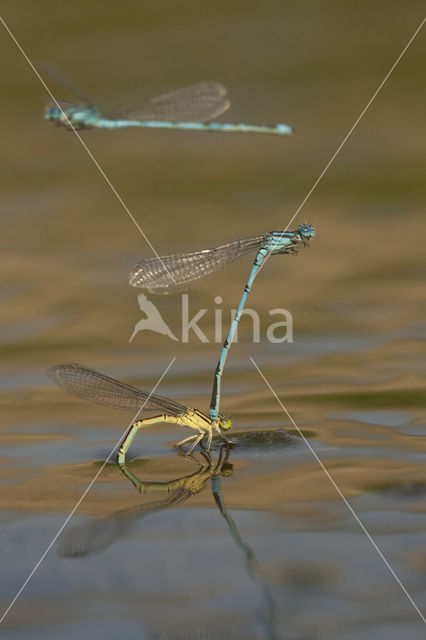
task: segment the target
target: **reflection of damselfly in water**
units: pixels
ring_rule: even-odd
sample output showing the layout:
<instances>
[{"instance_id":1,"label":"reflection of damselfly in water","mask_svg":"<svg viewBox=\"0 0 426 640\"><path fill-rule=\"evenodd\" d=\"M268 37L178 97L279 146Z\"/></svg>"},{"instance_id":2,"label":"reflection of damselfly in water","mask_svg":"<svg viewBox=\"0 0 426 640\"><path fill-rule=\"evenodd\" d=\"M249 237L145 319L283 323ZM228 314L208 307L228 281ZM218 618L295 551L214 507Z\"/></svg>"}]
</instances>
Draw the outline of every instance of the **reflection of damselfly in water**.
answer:
<instances>
[{"instance_id":1,"label":"reflection of damselfly in water","mask_svg":"<svg viewBox=\"0 0 426 640\"><path fill-rule=\"evenodd\" d=\"M222 349L215 373L210 406L210 420L216 420L219 416L219 410L221 379L228 352L239 323L240 318L255 278L268 256L289 253L296 253L300 247L308 246L310 239L315 236L315 231L309 224L303 223L294 230L268 232L259 236L238 240L213 248L187 253L146 259L135 265L129 274L128 281L132 286L139 287L156 294L167 294L182 291L189 285L211 276L238 258L250 252L256 251L256 256L232 323Z\"/></svg>"},{"instance_id":2,"label":"reflection of damselfly in water","mask_svg":"<svg viewBox=\"0 0 426 640\"><path fill-rule=\"evenodd\" d=\"M213 123L209 121L219 116L229 108L230 103L226 96L226 88L217 82L203 82L161 95L142 105L132 105L116 109L113 113L105 115L89 100L55 72L50 71L80 100L81 104L48 99L45 111L45 118L61 126L78 129L99 128L105 129L138 128L172 129L190 131L233 133L260 133L280 135L289 135L293 131L288 124L245 124Z\"/></svg>"},{"instance_id":3,"label":"reflection of damselfly in water","mask_svg":"<svg viewBox=\"0 0 426 640\"><path fill-rule=\"evenodd\" d=\"M158 395L154 395L90 369L74 363L59 364L46 372L51 380L71 393L90 401L109 407L131 411L144 412L160 410L162 414L140 420L136 419L130 427L119 447L117 460L120 465L125 461L125 456L138 430L160 423L170 423L194 429L197 433L186 438L178 443L178 448L186 443L193 442L187 453L190 453L203 437L207 436L207 452L210 448L214 430L225 442L229 441L223 432L231 428L232 424L230 420L220 416L213 420L199 410L186 407L171 399Z\"/></svg>"},{"instance_id":4,"label":"reflection of damselfly in water","mask_svg":"<svg viewBox=\"0 0 426 640\"><path fill-rule=\"evenodd\" d=\"M104 518L99 519L71 528L63 534L58 550L58 554L65 557L87 556L104 550L128 532L131 524L139 518L159 510L171 507L180 504L203 490L208 480L216 476L231 476L233 468L232 464L228 462L229 452L229 445L223 444L217 462L214 462L209 454L202 452L196 457L191 454L190 458L199 466L196 471L179 478L167 481L144 481L138 478L133 470L134 465L129 465L124 462L120 464L120 469L141 494L147 494L153 492L166 493L165 498L120 510Z\"/></svg>"},{"instance_id":5,"label":"reflection of damselfly in water","mask_svg":"<svg viewBox=\"0 0 426 640\"><path fill-rule=\"evenodd\" d=\"M80 558L102 552L130 532L132 525L139 519L155 512L180 505L194 495L202 493L209 479L215 503L227 523L233 541L242 552L245 568L251 582L259 591L262 598L262 607L258 614L258 619L264 630L265 637L269 640L276 640L275 626L276 622L276 605L269 588L262 576L253 550L243 538L226 506L221 487L221 478L232 476L234 467L230 461L230 447L226 444L222 444L217 461L214 461L210 454L203 452L190 458L199 466L196 471L179 478L167 481L145 481L138 478L133 465L121 464L120 469L141 494L148 494L155 491L165 493L166 497L160 500L152 501L118 511L106 517L94 520L71 528L62 535L57 551L58 555L68 558ZM183 629L179 637L209 638L208 629L199 628L199 636L196 628L189 631L189 637ZM160 636L154 637L171 638L178 637L162 631ZM229 637L243 637L230 633Z\"/></svg>"}]
</instances>

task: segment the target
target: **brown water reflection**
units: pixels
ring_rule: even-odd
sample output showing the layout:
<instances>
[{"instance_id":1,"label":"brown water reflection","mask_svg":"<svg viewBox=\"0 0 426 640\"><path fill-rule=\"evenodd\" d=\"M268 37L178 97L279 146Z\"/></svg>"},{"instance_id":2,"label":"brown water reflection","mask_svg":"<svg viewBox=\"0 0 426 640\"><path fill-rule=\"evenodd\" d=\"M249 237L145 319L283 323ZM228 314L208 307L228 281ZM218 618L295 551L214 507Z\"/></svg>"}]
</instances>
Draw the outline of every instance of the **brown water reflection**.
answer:
<instances>
[{"instance_id":1,"label":"brown water reflection","mask_svg":"<svg viewBox=\"0 0 426 640\"><path fill-rule=\"evenodd\" d=\"M222 410L232 417L236 431L283 430L292 436L292 445L261 448L242 442L232 450L233 476L220 481L226 505L244 539L256 553L262 575L278 604L277 637L309 637L345 640L422 638L424 625L367 540L247 358L251 354L419 606L426 610L425 569L425 393L424 132L423 34L410 49L299 216L317 228L315 243L300 255L271 258L255 284L249 305L261 314L263 341L252 345L249 317L244 319L224 374ZM87 132L84 138L160 254L207 246L284 227L418 23L424 7L419 3L344 3L220 2L208 7L193 3L96 3L13 3L5 1L3 14L34 61L46 60L66 73L105 108L140 100L206 78L228 85L234 121L285 121L294 125L295 135L288 139L152 132ZM42 89L9 39L0 38L0 57L4 62L2 120L2 347L0 484L1 570L0 604L4 611L128 424L119 414L75 400L51 386L43 371L58 362L76 361L150 390L174 355L177 359L158 392L205 411L220 345L213 343L215 296L223 297L224 326L246 278L250 261L243 259L225 273L190 292L190 310L210 309L200 325L211 342L180 344L146 331L127 343L140 314L135 293L124 281L129 267L151 252L73 136L42 121ZM49 554L2 625L5 637L16 639L151 637L159 630L167 638L268 637L253 617L260 601L208 490L175 508L153 513L100 555L80 561ZM131 450L144 479L162 481L188 474L188 461L176 456L173 445L182 433L164 424L139 436ZM115 465L107 465L70 524L76 526L140 504L140 498ZM270 345L264 337L270 308L288 308L294 316L295 344ZM181 297L164 297L157 306L175 334L180 333Z\"/></svg>"}]
</instances>

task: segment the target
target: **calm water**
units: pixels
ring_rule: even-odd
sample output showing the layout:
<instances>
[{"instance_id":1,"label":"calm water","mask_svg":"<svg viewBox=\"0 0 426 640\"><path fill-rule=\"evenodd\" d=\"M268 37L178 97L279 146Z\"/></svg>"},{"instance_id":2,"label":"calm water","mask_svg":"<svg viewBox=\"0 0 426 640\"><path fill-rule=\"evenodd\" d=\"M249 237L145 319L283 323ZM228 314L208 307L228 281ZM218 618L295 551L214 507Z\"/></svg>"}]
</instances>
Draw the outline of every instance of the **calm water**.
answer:
<instances>
[{"instance_id":1,"label":"calm water","mask_svg":"<svg viewBox=\"0 0 426 640\"><path fill-rule=\"evenodd\" d=\"M297 257L271 258L257 281L249 304L261 317L261 342L252 343L250 319L245 317L225 371L222 410L233 419L236 443L221 468L209 468L201 453L191 460L178 456L172 444L185 435L170 424L139 434L130 452L129 473L142 482L159 482L140 493L113 463L107 465L1 625L2 638L81 638L264 639L391 640L426 636L421 619L248 358L252 356L422 612L426 613L426 457L424 197L424 37L421 33L299 216L317 227L317 239ZM422 18L422 3L342 3L218 2L213 6L162 1L146 7L125 0L117 3L4 3L3 16L35 64L45 60L67 74L104 109L149 98L165 91L206 79L227 84L233 107L222 121L290 122L296 130L291 138L188 134L156 131L86 132L83 137L159 254L210 246L232 239L284 227ZM76 361L150 390L175 355L176 359L158 392L206 411L219 347L214 341L214 311L221 307L224 330L249 270L249 258L189 292L190 313L208 309L199 324L209 341L203 343L193 334L186 345L145 330L128 343L135 323L142 318L135 291L126 284L126 271L151 251L74 136L42 121L43 89L5 32L0 41L2 67L2 339L0 508L1 614L11 601L119 439L132 417L79 401L52 386L43 372L58 362ZM271 344L265 338L271 308L288 308L294 319L294 343ZM154 299L174 334L181 336L181 297ZM216 465L220 455L217 443L212 454ZM70 97L51 83L59 98Z\"/></svg>"}]
</instances>

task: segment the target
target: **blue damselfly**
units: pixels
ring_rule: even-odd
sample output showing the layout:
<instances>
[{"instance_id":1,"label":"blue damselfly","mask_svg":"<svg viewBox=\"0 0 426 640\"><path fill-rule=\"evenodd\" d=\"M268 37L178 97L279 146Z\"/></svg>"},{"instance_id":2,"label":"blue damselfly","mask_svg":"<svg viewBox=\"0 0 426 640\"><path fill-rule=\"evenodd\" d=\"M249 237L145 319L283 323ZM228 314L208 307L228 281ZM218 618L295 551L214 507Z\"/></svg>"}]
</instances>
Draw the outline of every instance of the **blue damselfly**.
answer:
<instances>
[{"instance_id":1,"label":"blue damselfly","mask_svg":"<svg viewBox=\"0 0 426 640\"><path fill-rule=\"evenodd\" d=\"M263 133L279 135L290 135L293 129L287 124L257 125L245 124L213 123L209 121L219 116L229 108L230 103L226 96L226 88L217 82L202 82L161 95L142 105L131 105L117 109L111 114L105 115L80 92L72 88L69 83L61 82L80 99L81 104L69 102L47 100L45 110L45 119L50 120L61 126L70 128L70 124L76 129L102 128L111 130L132 127L231 133Z\"/></svg>"},{"instance_id":2,"label":"blue damselfly","mask_svg":"<svg viewBox=\"0 0 426 640\"><path fill-rule=\"evenodd\" d=\"M134 266L127 277L130 285L142 288L154 294L165 294L174 293L184 290L191 284L211 276L241 256L253 251L257 253L241 298L222 349L215 372L210 407L210 420L216 420L219 415L220 389L222 375L229 349L254 280L268 255L296 253L300 247L308 246L310 239L315 236L315 230L308 224L302 223L294 231L272 231L258 236L238 240L216 247L188 253L145 259Z\"/></svg>"}]
</instances>

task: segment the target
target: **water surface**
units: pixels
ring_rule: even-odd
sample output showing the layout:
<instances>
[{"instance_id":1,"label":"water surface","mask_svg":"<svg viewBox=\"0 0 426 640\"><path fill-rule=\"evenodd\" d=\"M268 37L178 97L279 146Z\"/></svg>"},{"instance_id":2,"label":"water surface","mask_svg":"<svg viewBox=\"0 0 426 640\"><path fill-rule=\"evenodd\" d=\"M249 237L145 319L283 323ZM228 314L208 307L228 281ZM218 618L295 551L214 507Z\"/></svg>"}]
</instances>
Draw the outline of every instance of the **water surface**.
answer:
<instances>
[{"instance_id":1,"label":"water surface","mask_svg":"<svg viewBox=\"0 0 426 640\"><path fill-rule=\"evenodd\" d=\"M222 410L232 418L237 432L225 475L200 477L192 493L171 494L164 489L139 493L114 464L108 464L2 624L3 637L19 640L30 638L168 638L173 640L227 638L321 638L345 640L424 638L423 622L248 358L252 356L420 609L426 612L426 457L424 197L424 85L422 81L424 36L419 36L299 216L317 228L316 240L297 257L273 257L257 279L249 305L261 316L262 341L252 344L250 319L245 317L224 374ZM284 121L294 125L292 138L188 134L156 131L85 132L85 140L159 254L203 247L284 227L421 19L421 3L359 4L269 2L258 5L219 2L212 6L163 2L145 6L126 1L116 4L5 3L4 16L34 62L46 60L71 76L102 107L109 108L209 78L228 85L233 107L222 121ZM209 308L200 325L210 342L202 343L193 335L187 345L146 331L127 342L140 315L135 292L125 282L126 271L151 251L75 138L41 120L43 89L5 33L0 43L3 64L2 137L2 410L0 484L1 571L0 604L4 611L118 440L132 417L79 401L51 385L44 371L59 362L76 361L150 390L175 355L177 359L157 391L206 411L219 345L214 343L214 297L221 296L225 330L230 311L237 303L249 266L248 258L190 292L190 312ZM131 449L130 470L143 481L166 482L197 474L202 455L191 461L177 455L173 444L184 435L170 424L140 434ZM294 318L294 344L271 344L264 338L271 308L289 308ZM176 335L181 335L181 298L163 297L157 306ZM211 490L218 485L230 520L224 518Z\"/></svg>"}]
</instances>

